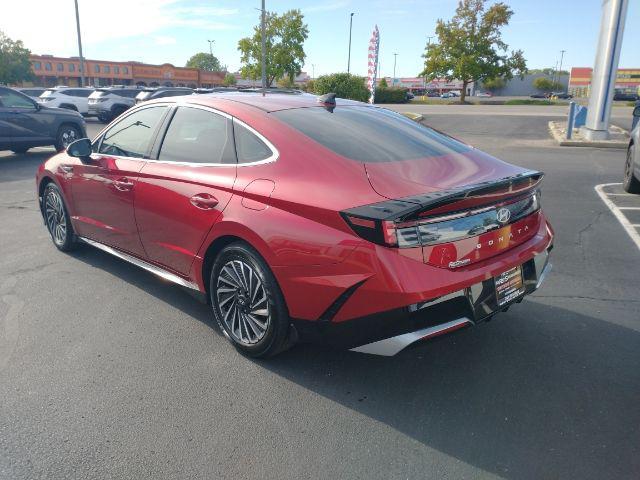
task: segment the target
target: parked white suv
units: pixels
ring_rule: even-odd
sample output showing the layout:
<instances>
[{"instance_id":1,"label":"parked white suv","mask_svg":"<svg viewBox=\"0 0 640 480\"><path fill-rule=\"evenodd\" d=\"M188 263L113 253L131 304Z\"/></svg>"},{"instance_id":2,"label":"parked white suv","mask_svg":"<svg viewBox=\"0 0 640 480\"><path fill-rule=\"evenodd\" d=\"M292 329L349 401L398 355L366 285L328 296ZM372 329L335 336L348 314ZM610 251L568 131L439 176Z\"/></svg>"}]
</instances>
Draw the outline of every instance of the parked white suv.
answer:
<instances>
[{"instance_id":1,"label":"parked white suv","mask_svg":"<svg viewBox=\"0 0 640 480\"><path fill-rule=\"evenodd\" d=\"M53 107L64 108L76 111L86 116L89 115L88 102L88 98L94 90L93 88L54 87L45 90L40 96L38 101L44 104L48 107Z\"/></svg>"},{"instance_id":2,"label":"parked white suv","mask_svg":"<svg viewBox=\"0 0 640 480\"><path fill-rule=\"evenodd\" d=\"M96 89L89 97L89 110L92 115L96 115L101 122L107 123L135 105L135 99L138 93L142 91L141 87L121 86L113 86L111 87L104 87Z\"/></svg>"}]
</instances>

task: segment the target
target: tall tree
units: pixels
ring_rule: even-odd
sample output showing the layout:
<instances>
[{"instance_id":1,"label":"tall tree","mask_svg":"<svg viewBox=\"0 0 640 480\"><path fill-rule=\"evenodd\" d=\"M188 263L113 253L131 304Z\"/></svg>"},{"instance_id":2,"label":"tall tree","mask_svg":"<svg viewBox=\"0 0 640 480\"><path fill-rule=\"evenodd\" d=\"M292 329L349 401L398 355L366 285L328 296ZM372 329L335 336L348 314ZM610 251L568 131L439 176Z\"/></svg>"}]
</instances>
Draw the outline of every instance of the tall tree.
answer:
<instances>
[{"instance_id":1,"label":"tall tree","mask_svg":"<svg viewBox=\"0 0 640 480\"><path fill-rule=\"evenodd\" d=\"M13 84L33 79L34 75L31 69L31 64L29 58L31 51L23 46L23 42L19 40L15 41L10 38L0 31L0 84Z\"/></svg>"},{"instance_id":2,"label":"tall tree","mask_svg":"<svg viewBox=\"0 0 640 480\"><path fill-rule=\"evenodd\" d=\"M501 28L508 24L513 12L506 4L499 2L487 8L485 0L460 0L455 14L450 21L446 22L441 19L437 21L436 32L438 42L427 45L424 56L426 65L421 75L431 79L440 77L449 80L457 79L463 82L460 103L465 101L467 87L470 83L487 78L501 77L507 80L512 78L515 73L522 76L526 73L526 62L521 50L508 52L508 46L502 39Z\"/></svg>"},{"instance_id":3,"label":"tall tree","mask_svg":"<svg viewBox=\"0 0 640 480\"><path fill-rule=\"evenodd\" d=\"M304 42L308 36L308 27L303 21L304 17L300 10L294 9L286 12L281 15L271 12L266 12L265 26L266 48L266 80L267 86L271 86L274 81L287 76L291 81L300 74L306 57L303 47ZM243 77L255 80L261 78L261 34L260 23L254 29L253 37L245 37L238 42L238 49L241 53L242 66L240 71Z\"/></svg>"},{"instance_id":4,"label":"tall tree","mask_svg":"<svg viewBox=\"0 0 640 480\"><path fill-rule=\"evenodd\" d=\"M186 63L186 67L192 68L196 68L201 70L218 72L224 70L218 58L211 54L203 52L200 52L193 55Z\"/></svg>"}]
</instances>

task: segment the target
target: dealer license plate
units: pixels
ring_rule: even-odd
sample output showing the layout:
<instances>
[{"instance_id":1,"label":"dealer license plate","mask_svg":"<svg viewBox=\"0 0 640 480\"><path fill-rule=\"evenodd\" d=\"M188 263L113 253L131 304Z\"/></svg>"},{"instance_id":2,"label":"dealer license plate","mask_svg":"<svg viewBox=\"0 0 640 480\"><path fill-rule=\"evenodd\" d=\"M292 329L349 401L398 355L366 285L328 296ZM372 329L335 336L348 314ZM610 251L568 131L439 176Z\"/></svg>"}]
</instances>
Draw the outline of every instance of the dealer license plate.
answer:
<instances>
[{"instance_id":1,"label":"dealer license plate","mask_svg":"<svg viewBox=\"0 0 640 480\"><path fill-rule=\"evenodd\" d=\"M524 285L521 266L518 266L500 274L494 278L497 302L498 306L502 306L516 299L520 296L524 294L525 290Z\"/></svg>"}]
</instances>

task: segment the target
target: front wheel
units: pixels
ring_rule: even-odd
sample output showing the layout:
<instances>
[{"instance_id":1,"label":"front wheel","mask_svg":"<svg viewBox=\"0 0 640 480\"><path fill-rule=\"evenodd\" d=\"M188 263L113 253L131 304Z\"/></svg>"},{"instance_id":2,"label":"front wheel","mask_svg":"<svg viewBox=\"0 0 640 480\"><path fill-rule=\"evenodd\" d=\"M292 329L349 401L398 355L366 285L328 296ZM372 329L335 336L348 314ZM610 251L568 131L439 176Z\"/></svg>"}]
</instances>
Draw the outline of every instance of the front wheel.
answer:
<instances>
[{"instance_id":1,"label":"front wheel","mask_svg":"<svg viewBox=\"0 0 640 480\"><path fill-rule=\"evenodd\" d=\"M62 195L58 187L53 183L49 183L45 189L43 197L43 212L46 224L54 244L60 251L71 251L77 246L77 242Z\"/></svg>"},{"instance_id":2,"label":"front wheel","mask_svg":"<svg viewBox=\"0 0 640 480\"><path fill-rule=\"evenodd\" d=\"M636 194L640 193L640 180L637 179L634 174L635 150L635 145L631 145L628 150L627 155L627 159L625 165L625 170L624 174L623 187L625 191L629 193Z\"/></svg>"},{"instance_id":3,"label":"front wheel","mask_svg":"<svg viewBox=\"0 0 640 480\"><path fill-rule=\"evenodd\" d=\"M81 138L81 134L77 127L68 124L66 125L62 125L59 129L56 137L56 141L54 145L56 151L61 152L65 150L72 142Z\"/></svg>"},{"instance_id":4,"label":"front wheel","mask_svg":"<svg viewBox=\"0 0 640 480\"><path fill-rule=\"evenodd\" d=\"M210 280L210 299L216 320L223 333L240 352L255 358L273 356L288 347L289 317L284 298L272 273L264 261L254 249L243 243L234 243L224 248L217 257L212 268Z\"/></svg>"}]
</instances>

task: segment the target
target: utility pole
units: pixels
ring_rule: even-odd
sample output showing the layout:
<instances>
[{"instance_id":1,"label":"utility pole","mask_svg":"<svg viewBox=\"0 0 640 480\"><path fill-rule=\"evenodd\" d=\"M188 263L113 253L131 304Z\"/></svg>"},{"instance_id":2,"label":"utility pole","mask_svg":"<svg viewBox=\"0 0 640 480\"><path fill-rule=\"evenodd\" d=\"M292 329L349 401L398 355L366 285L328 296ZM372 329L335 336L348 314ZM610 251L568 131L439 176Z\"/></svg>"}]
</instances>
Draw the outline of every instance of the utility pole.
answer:
<instances>
[{"instance_id":1,"label":"utility pole","mask_svg":"<svg viewBox=\"0 0 640 480\"><path fill-rule=\"evenodd\" d=\"M265 11L265 0L262 0L261 7L262 5L261 12L261 65L262 96L265 96L266 86L266 29L265 22L266 24Z\"/></svg>"},{"instance_id":2,"label":"utility pole","mask_svg":"<svg viewBox=\"0 0 640 480\"><path fill-rule=\"evenodd\" d=\"M628 0L603 0L602 5L602 13L598 45L591 82L589 103L586 122L585 126L581 128L582 135L589 140L601 140L609 138L609 125L613 95L628 6Z\"/></svg>"},{"instance_id":3,"label":"utility pole","mask_svg":"<svg viewBox=\"0 0 640 480\"><path fill-rule=\"evenodd\" d=\"M77 36L79 52L80 64L80 86L83 87L85 86L85 64L82 49L81 37L80 24L78 4L78 0L74 0L75 2L76 23L77 29Z\"/></svg>"},{"instance_id":4,"label":"utility pole","mask_svg":"<svg viewBox=\"0 0 640 480\"><path fill-rule=\"evenodd\" d=\"M210 54L213 58L212 48L212 44L216 41L214 40L207 40L209 44Z\"/></svg>"},{"instance_id":5,"label":"utility pole","mask_svg":"<svg viewBox=\"0 0 640 480\"><path fill-rule=\"evenodd\" d=\"M394 61L393 74L392 85L395 85L396 81L396 62L398 53L394 53Z\"/></svg>"},{"instance_id":6,"label":"utility pole","mask_svg":"<svg viewBox=\"0 0 640 480\"><path fill-rule=\"evenodd\" d=\"M562 84L561 83L562 71L563 57L566 50L561 50L561 54L560 65L558 73L558 83ZM562 89L563 93L565 91L564 86Z\"/></svg>"},{"instance_id":7,"label":"utility pole","mask_svg":"<svg viewBox=\"0 0 640 480\"><path fill-rule=\"evenodd\" d=\"M348 56L348 64L347 73L350 73L350 58L351 48L352 28L352 21L354 13L352 13L354 12L350 13L350 18L349 37Z\"/></svg>"},{"instance_id":8,"label":"utility pole","mask_svg":"<svg viewBox=\"0 0 640 480\"><path fill-rule=\"evenodd\" d=\"M315 64L310 65L312 66L312 79L315 79Z\"/></svg>"}]
</instances>

